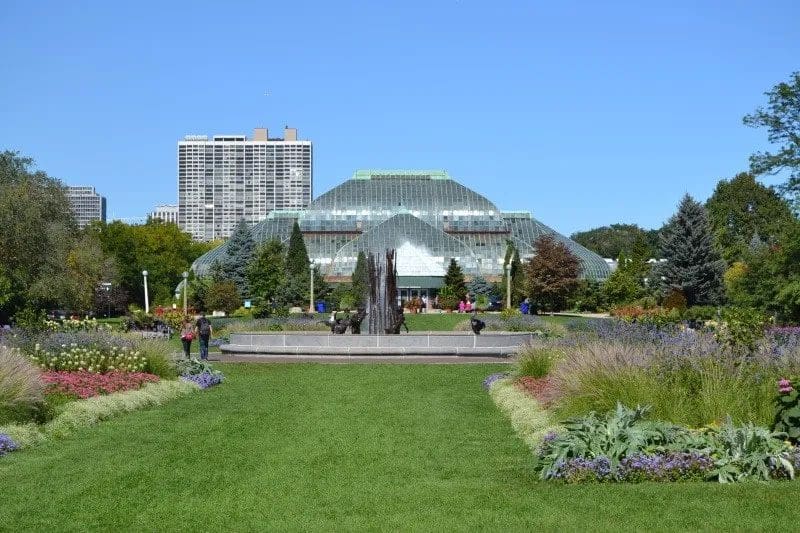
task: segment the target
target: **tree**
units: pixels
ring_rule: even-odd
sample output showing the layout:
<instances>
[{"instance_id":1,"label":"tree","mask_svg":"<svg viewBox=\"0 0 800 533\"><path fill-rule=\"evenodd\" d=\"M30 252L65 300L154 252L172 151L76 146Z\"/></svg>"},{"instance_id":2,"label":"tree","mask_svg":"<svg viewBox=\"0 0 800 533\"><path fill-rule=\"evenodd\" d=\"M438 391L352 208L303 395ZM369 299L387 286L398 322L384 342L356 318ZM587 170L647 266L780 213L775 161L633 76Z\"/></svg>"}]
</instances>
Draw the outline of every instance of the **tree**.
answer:
<instances>
[{"instance_id":1,"label":"tree","mask_svg":"<svg viewBox=\"0 0 800 533\"><path fill-rule=\"evenodd\" d=\"M494 293L494 287L484 279L481 275L476 276L466 284L466 288L470 294L477 295L483 295L488 296Z\"/></svg>"},{"instance_id":2,"label":"tree","mask_svg":"<svg viewBox=\"0 0 800 533\"><path fill-rule=\"evenodd\" d=\"M794 218L788 204L771 188L758 183L752 174L741 173L730 180L722 180L718 183L714 192L706 203L706 207L716 246L728 264L741 260L746 250L754 240L772 242Z\"/></svg>"},{"instance_id":3,"label":"tree","mask_svg":"<svg viewBox=\"0 0 800 533\"><path fill-rule=\"evenodd\" d=\"M534 243L536 255L529 260L525 266L526 276L526 291L536 304L545 310L558 311L566 308L567 301L579 285L579 278L581 271L580 261L563 243L556 241L553 236L545 234L539 237Z\"/></svg>"},{"instance_id":4,"label":"tree","mask_svg":"<svg viewBox=\"0 0 800 533\"><path fill-rule=\"evenodd\" d=\"M586 231L573 233L570 238L590 250L605 258L617 258L621 254L632 255L634 244L639 243L645 243L647 247L646 260L658 256L658 238L656 232L645 230L636 225L630 224L613 224L609 226L603 226Z\"/></svg>"},{"instance_id":5,"label":"tree","mask_svg":"<svg viewBox=\"0 0 800 533\"><path fill-rule=\"evenodd\" d=\"M454 258L451 258L450 262L443 281L444 286L446 286L452 289L454 295L461 299L462 299L466 296L467 292L464 276L463 272Z\"/></svg>"},{"instance_id":6,"label":"tree","mask_svg":"<svg viewBox=\"0 0 800 533\"><path fill-rule=\"evenodd\" d=\"M365 306L367 302L369 289L369 280L365 253L361 250L358 254L356 263L352 278L352 288L351 290L355 307L357 308Z\"/></svg>"},{"instance_id":7,"label":"tree","mask_svg":"<svg viewBox=\"0 0 800 533\"><path fill-rule=\"evenodd\" d=\"M285 252L285 247L279 240L273 239L263 244L258 248L255 258L251 263L248 270L249 284L252 296L257 299L257 305L262 306L273 302L277 295L281 286L286 283Z\"/></svg>"},{"instance_id":8,"label":"tree","mask_svg":"<svg viewBox=\"0 0 800 533\"><path fill-rule=\"evenodd\" d=\"M643 284L635 271L638 270L632 266L633 261L621 253L618 258L617 263L617 268L609 277L603 285L603 290L604 298L608 303L618 305L632 302L642 296L644 289Z\"/></svg>"},{"instance_id":9,"label":"tree","mask_svg":"<svg viewBox=\"0 0 800 533\"><path fill-rule=\"evenodd\" d=\"M780 82L765 94L768 98L767 106L756 109L754 113L744 116L743 121L745 125L756 128L766 128L769 142L778 146L778 152L758 152L750 156L751 171L757 175L768 173L775 174L784 170L789 171L789 178L781 189L787 196L793 198L797 207L800 200L800 71L791 74L788 82Z\"/></svg>"},{"instance_id":10,"label":"tree","mask_svg":"<svg viewBox=\"0 0 800 533\"><path fill-rule=\"evenodd\" d=\"M682 200L676 214L671 217L661 234L662 248L666 262L661 265L657 273L662 279L662 288L665 295L671 291L679 291L685 296L688 305L712 305L721 303L723 296L722 278L725 266L714 246L710 226L705 208L686 194Z\"/></svg>"},{"instance_id":11,"label":"tree","mask_svg":"<svg viewBox=\"0 0 800 533\"><path fill-rule=\"evenodd\" d=\"M237 290L235 284L231 281L227 280L213 283L208 287L205 304L208 310L221 310L228 314L240 307L241 303L241 298Z\"/></svg>"},{"instance_id":12,"label":"tree","mask_svg":"<svg viewBox=\"0 0 800 533\"><path fill-rule=\"evenodd\" d=\"M63 294L59 281L66 277L66 258L72 246L76 232L74 218L62 184L42 171L33 171L33 160L16 152L0 152L0 274L3 288L0 305L0 323L8 323L11 316L26 306L38 308L57 303Z\"/></svg>"},{"instance_id":13,"label":"tree","mask_svg":"<svg viewBox=\"0 0 800 533\"><path fill-rule=\"evenodd\" d=\"M91 226L91 231L98 235L104 252L116 259L120 285L137 304L144 305L142 270L147 270L149 294L152 302L172 302L175 289L182 280L182 272L189 270L190 265L203 251L205 246L193 242L189 234L184 232L174 223L167 223L155 219L140 225L131 225L116 221L106 224L99 223Z\"/></svg>"},{"instance_id":14,"label":"tree","mask_svg":"<svg viewBox=\"0 0 800 533\"><path fill-rule=\"evenodd\" d=\"M227 244L226 256L221 262L222 266L223 276L234 283L241 298L248 299L251 295L248 274L248 270L255 254L255 244L253 240L251 228L246 221L242 218L235 228Z\"/></svg>"},{"instance_id":15,"label":"tree","mask_svg":"<svg viewBox=\"0 0 800 533\"><path fill-rule=\"evenodd\" d=\"M295 220L289 240L286 261L286 269L288 277L295 277L308 280L310 262L304 240L297 221Z\"/></svg>"}]
</instances>

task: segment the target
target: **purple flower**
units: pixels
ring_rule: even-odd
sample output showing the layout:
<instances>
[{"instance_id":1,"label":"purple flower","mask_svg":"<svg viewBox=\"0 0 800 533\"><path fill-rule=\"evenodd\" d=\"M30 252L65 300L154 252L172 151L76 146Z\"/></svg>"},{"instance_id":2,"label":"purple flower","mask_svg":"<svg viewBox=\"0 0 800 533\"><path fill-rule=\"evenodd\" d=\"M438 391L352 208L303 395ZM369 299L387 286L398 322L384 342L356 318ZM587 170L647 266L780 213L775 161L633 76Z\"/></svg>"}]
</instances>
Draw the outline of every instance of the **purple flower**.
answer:
<instances>
[{"instance_id":1,"label":"purple flower","mask_svg":"<svg viewBox=\"0 0 800 533\"><path fill-rule=\"evenodd\" d=\"M18 449L18 445L11 439L11 437L5 434L0 434L0 456L6 455L6 454Z\"/></svg>"},{"instance_id":2,"label":"purple flower","mask_svg":"<svg viewBox=\"0 0 800 533\"><path fill-rule=\"evenodd\" d=\"M224 377L221 373L202 372L203 373L191 375L184 375L180 378L184 380L195 383L202 389L206 389L219 384L223 381Z\"/></svg>"},{"instance_id":3,"label":"purple flower","mask_svg":"<svg viewBox=\"0 0 800 533\"><path fill-rule=\"evenodd\" d=\"M779 392L783 394L784 393L789 393L793 391L793 388L790 380L783 378L778 381Z\"/></svg>"},{"instance_id":4,"label":"purple flower","mask_svg":"<svg viewBox=\"0 0 800 533\"><path fill-rule=\"evenodd\" d=\"M495 373L490 375L483 381L483 385L484 389L488 391L491 387L494 382L500 379L507 377L510 374L506 372L501 372L499 373Z\"/></svg>"}]
</instances>

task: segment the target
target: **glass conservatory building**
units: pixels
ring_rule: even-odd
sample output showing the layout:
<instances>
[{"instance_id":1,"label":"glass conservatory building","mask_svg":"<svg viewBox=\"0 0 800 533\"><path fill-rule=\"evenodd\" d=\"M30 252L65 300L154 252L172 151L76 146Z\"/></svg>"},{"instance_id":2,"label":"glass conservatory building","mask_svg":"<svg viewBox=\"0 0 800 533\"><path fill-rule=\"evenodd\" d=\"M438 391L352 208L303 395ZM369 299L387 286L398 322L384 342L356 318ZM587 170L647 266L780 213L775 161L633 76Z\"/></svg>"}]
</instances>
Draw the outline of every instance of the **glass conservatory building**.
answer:
<instances>
[{"instance_id":1,"label":"glass conservatory building","mask_svg":"<svg viewBox=\"0 0 800 533\"><path fill-rule=\"evenodd\" d=\"M539 222L527 212L503 212L486 198L453 180L444 171L386 171L360 170L350 179L323 194L302 211L274 211L253 228L253 238L258 243L277 238L287 244L294 221L298 221L310 258L330 282L349 281L360 251L382 254L389 247L397 250L398 283L403 297L428 295L430 290L439 288L451 258L455 258L467 277L480 275L490 281L498 281L503 274L507 241L513 242L523 260L534 255L533 243L541 234L549 234L566 245L581 261L583 278L604 280L610 273L609 266L601 257ZM227 253L225 243L198 259L192 267L199 276L207 275L212 264Z\"/></svg>"}]
</instances>

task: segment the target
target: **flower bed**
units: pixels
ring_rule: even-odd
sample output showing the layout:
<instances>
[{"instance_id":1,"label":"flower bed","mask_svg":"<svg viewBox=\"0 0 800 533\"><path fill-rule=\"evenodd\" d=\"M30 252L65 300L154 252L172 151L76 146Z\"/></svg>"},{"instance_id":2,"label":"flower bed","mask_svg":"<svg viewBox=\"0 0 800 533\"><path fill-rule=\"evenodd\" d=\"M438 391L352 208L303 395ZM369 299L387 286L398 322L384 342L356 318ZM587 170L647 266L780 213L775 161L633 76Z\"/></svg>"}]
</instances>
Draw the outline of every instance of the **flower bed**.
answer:
<instances>
[{"instance_id":1,"label":"flower bed","mask_svg":"<svg viewBox=\"0 0 800 533\"><path fill-rule=\"evenodd\" d=\"M47 392L54 393L61 393L83 399L116 392L140 389L145 383L154 383L159 381L159 377L152 374L137 372L124 372L114 371L102 374L86 371L71 372L65 371L49 371L42 374L42 380L47 386Z\"/></svg>"},{"instance_id":2,"label":"flower bed","mask_svg":"<svg viewBox=\"0 0 800 533\"><path fill-rule=\"evenodd\" d=\"M197 384L202 390L220 384L224 378L221 373L203 372L199 374L180 376L183 380Z\"/></svg>"},{"instance_id":3,"label":"flower bed","mask_svg":"<svg viewBox=\"0 0 800 533\"><path fill-rule=\"evenodd\" d=\"M83 347L74 345L64 347L60 352L44 351L37 345L31 359L43 369L51 371L84 371L98 374L117 371L126 372L143 372L147 365L147 360L139 351L130 349L126 347L118 348L113 346L107 351L92 347Z\"/></svg>"}]
</instances>

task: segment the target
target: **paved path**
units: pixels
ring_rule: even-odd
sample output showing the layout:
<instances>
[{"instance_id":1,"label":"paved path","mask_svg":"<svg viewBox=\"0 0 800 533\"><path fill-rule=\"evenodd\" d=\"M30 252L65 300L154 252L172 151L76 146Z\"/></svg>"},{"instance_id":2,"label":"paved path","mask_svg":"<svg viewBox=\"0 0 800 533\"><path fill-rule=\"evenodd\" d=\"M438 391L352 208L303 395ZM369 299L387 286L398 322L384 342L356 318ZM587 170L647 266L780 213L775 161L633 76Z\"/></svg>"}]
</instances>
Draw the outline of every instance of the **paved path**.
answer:
<instances>
[{"instance_id":1,"label":"paved path","mask_svg":"<svg viewBox=\"0 0 800 533\"><path fill-rule=\"evenodd\" d=\"M271 363L305 363L309 362L331 364L445 364L512 363L512 358L494 357L427 356L358 356L336 355L322 355L318 356L308 355L243 355L231 356L212 353L208 355L211 361L228 362Z\"/></svg>"}]
</instances>

